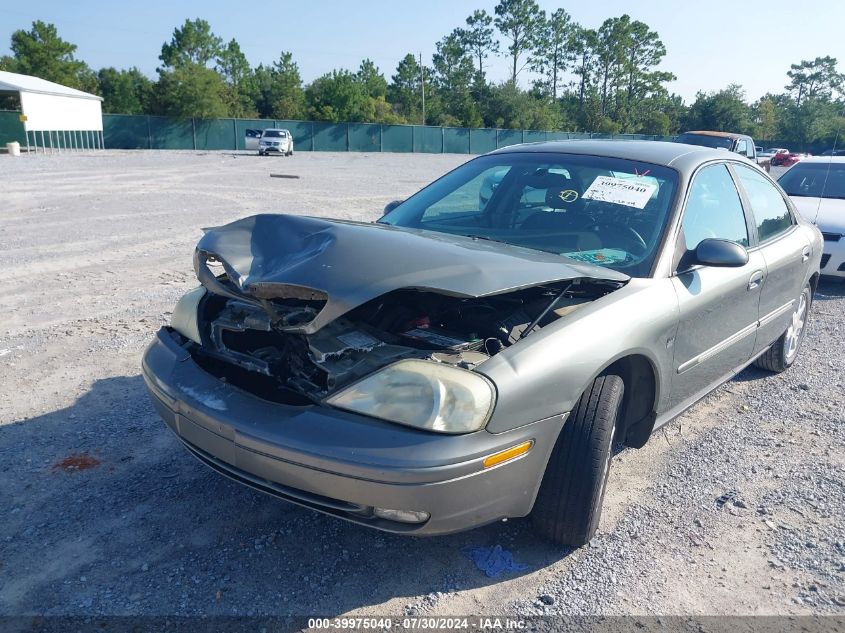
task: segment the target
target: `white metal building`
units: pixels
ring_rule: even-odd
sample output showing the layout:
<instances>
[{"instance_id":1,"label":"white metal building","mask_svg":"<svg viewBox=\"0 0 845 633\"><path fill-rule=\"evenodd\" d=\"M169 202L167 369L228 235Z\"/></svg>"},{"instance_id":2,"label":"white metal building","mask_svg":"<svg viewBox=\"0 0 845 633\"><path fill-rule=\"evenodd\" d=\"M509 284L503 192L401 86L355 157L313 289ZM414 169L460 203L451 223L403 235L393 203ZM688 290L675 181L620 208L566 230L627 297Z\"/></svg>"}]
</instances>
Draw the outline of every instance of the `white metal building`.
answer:
<instances>
[{"instance_id":1,"label":"white metal building","mask_svg":"<svg viewBox=\"0 0 845 633\"><path fill-rule=\"evenodd\" d=\"M0 93L18 93L28 149L47 151L103 149L102 97L32 76L0 71Z\"/></svg>"}]
</instances>

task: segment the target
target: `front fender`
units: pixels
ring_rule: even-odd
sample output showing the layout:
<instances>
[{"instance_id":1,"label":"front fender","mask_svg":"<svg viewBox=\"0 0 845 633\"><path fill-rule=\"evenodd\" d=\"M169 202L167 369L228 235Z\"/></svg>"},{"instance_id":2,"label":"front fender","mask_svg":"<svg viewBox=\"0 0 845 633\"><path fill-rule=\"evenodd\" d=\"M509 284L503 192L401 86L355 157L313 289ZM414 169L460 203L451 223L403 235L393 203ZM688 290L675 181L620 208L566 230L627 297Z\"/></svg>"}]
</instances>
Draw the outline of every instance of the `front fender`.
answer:
<instances>
[{"instance_id":1,"label":"front fender","mask_svg":"<svg viewBox=\"0 0 845 633\"><path fill-rule=\"evenodd\" d=\"M678 323L678 307L676 294L669 279L632 279L627 285L575 311L501 352L475 369L494 381L498 392L496 408L487 427L488 431L498 433L542 419L570 411L587 387L606 368L623 357L636 354L648 359L656 373L655 410L662 411L668 399L671 378L672 346Z\"/></svg>"}]
</instances>

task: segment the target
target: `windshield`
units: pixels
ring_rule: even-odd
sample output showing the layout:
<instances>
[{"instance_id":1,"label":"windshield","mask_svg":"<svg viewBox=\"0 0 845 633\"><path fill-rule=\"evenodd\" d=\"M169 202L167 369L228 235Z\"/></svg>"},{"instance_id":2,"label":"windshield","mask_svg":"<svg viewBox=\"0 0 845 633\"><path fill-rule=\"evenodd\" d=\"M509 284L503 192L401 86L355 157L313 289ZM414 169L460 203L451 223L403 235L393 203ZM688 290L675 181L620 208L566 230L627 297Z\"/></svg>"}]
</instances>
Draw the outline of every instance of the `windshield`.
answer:
<instances>
[{"instance_id":1,"label":"windshield","mask_svg":"<svg viewBox=\"0 0 845 633\"><path fill-rule=\"evenodd\" d=\"M263 136L266 137L286 137L286 132L282 130L265 130Z\"/></svg>"},{"instance_id":2,"label":"windshield","mask_svg":"<svg viewBox=\"0 0 845 633\"><path fill-rule=\"evenodd\" d=\"M845 163L833 162L799 162L777 181L789 196L806 197L819 197L845 199Z\"/></svg>"},{"instance_id":3,"label":"windshield","mask_svg":"<svg viewBox=\"0 0 845 633\"><path fill-rule=\"evenodd\" d=\"M408 199L378 221L396 226L469 236L560 254L575 260L605 266L632 276L644 277L649 275L671 207L678 176L672 169L647 163L605 157L551 153L506 153L485 156L466 163Z\"/></svg>"},{"instance_id":4,"label":"windshield","mask_svg":"<svg viewBox=\"0 0 845 633\"><path fill-rule=\"evenodd\" d=\"M726 149L730 150L734 143L733 139L725 137L700 134L684 133L677 137L676 142L718 149Z\"/></svg>"}]
</instances>

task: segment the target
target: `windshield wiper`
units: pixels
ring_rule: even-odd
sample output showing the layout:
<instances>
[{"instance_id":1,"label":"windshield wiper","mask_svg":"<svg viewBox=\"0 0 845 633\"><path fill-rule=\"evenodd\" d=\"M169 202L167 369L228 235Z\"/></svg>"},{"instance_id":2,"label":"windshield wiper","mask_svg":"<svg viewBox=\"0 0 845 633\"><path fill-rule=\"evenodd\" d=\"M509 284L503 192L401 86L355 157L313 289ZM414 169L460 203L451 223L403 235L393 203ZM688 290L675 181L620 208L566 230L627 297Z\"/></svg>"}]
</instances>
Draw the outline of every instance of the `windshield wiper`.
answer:
<instances>
[{"instance_id":1,"label":"windshield wiper","mask_svg":"<svg viewBox=\"0 0 845 633\"><path fill-rule=\"evenodd\" d=\"M474 239L489 241L501 243L512 244L505 240L494 238L489 236L472 234L459 234L469 238Z\"/></svg>"},{"instance_id":2,"label":"windshield wiper","mask_svg":"<svg viewBox=\"0 0 845 633\"><path fill-rule=\"evenodd\" d=\"M845 199L845 196L827 195L822 196L818 195L810 194L804 194L792 193L786 192L788 196L793 197L811 197L825 199Z\"/></svg>"}]
</instances>

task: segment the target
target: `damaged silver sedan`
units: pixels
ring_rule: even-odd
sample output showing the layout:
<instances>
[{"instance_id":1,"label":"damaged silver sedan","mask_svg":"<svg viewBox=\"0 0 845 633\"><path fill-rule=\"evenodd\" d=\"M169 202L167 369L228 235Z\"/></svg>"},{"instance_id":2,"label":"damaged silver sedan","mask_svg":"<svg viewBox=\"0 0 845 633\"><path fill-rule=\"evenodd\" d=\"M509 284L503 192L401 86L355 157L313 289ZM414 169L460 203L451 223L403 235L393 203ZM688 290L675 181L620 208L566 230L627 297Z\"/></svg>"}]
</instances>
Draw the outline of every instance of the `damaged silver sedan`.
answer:
<instances>
[{"instance_id":1,"label":"damaged silver sedan","mask_svg":"<svg viewBox=\"0 0 845 633\"><path fill-rule=\"evenodd\" d=\"M374 528L419 535L450 533L503 519L530 515L538 532L559 543L582 546L596 533L615 441L640 448L655 430L753 361L770 371L783 371L793 363L804 336L822 250L821 234L799 217L779 187L760 171L724 152L674 143L585 141L518 145L471 160L401 203L392 203L376 224L286 215L258 215L207 231L195 250L194 265L201 286L185 295L144 355L143 373L159 414L192 454L219 473L277 497Z\"/></svg>"}]
</instances>

